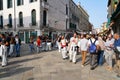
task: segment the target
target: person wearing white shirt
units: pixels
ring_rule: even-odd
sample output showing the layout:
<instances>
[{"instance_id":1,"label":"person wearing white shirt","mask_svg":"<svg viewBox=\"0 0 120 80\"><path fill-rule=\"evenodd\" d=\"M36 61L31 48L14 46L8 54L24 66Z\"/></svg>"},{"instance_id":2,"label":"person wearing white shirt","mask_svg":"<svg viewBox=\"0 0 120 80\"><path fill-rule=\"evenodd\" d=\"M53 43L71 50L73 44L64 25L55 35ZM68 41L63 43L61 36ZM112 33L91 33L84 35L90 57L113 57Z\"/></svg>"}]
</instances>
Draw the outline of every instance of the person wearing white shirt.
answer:
<instances>
[{"instance_id":1,"label":"person wearing white shirt","mask_svg":"<svg viewBox=\"0 0 120 80\"><path fill-rule=\"evenodd\" d=\"M80 66L84 67L85 62L87 53L88 47L88 40L86 39L86 35L84 34L82 39L79 41L78 45L81 51L82 57L82 65Z\"/></svg>"},{"instance_id":2,"label":"person wearing white shirt","mask_svg":"<svg viewBox=\"0 0 120 80\"><path fill-rule=\"evenodd\" d=\"M77 51L78 41L77 34L76 31L73 35L73 36L70 40L70 42L69 47L70 45L69 50L70 48L69 52L70 62L72 62L76 64L76 59Z\"/></svg>"},{"instance_id":3,"label":"person wearing white shirt","mask_svg":"<svg viewBox=\"0 0 120 80\"><path fill-rule=\"evenodd\" d=\"M108 70L112 70L112 65L113 67L112 62L113 64L112 59L112 57L114 53L113 49L114 39L113 40L111 33L110 36L109 34L105 44L106 47L104 55L105 55L105 59L107 64L106 69Z\"/></svg>"},{"instance_id":4,"label":"person wearing white shirt","mask_svg":"<svg viewBox=\"0 0 120 80\"><path fill-rule=\"evenodd\" d=\"M63 60L64 60L68 58L67 53L67 44L66 46L67 41L64 37L63 35L61 38L61 43L60 41L61 47L62 56Z\"/></svg>"}]
</instances>

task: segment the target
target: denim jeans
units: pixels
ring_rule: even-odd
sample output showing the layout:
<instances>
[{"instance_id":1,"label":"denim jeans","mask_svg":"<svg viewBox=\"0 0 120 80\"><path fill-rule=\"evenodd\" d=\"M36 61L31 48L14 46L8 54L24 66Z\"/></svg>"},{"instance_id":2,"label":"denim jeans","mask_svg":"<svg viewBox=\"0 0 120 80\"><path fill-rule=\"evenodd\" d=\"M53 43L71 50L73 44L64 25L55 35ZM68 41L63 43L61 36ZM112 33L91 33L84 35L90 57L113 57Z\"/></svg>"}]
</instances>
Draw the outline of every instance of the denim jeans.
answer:
<instances>
[{"instance_id":1,"label":"denim jeans","mask_svg":"<svg viewBox=\"0 0 120 80\"><path fill-rule=\"evenodd\" d=\"M30 52L34 52L35 51L34 44L29 44Z\"/></svg>"},{"instance_id":2,"label":"denim jeans","mask_svg":"<svg viewBox=\"0 0 120 80\"><path fill-rule=\"evenodd\" d=\"M102 65L103 64L104 56L103 58L104 51L102 50L101 49L98 53L98 65Z\"/></svg>"},{"instance_id":3,"label":"denim jeans","mask_svg":"<svg viewBox=\"0 0 120 80\"><path fill-rule=\"evenodd\" d=\"M16 44L15 46L16 50L16 54L19 55L20 55L20 44Z\"/></svg>"}]
</instances>

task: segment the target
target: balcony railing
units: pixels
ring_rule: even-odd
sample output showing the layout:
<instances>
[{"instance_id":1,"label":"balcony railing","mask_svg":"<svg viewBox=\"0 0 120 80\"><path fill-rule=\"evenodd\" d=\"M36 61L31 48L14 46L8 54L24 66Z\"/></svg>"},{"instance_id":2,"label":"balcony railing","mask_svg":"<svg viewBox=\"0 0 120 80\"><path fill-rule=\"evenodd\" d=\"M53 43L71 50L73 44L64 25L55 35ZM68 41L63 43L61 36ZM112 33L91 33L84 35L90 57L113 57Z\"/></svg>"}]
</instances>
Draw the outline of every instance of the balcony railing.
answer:
<instances>
[{"instance_id":1,"label":"balcony railing","mask_svg":"<svg viewBox=\"0 0 120 80\"><path fill-rule=\"evenodd\" d=\"M24 27L24 24L17 24L17 27Z\"/></svg>"},{"instance_id":2,"label":"balcony railing","mask_svg":"<svg viewBox=\"0 0 120 80\"><path fill-rule=\"evenodd\" d=\"M29 23L29 26L31 27L35 26L34 27L36 26L37 28L38 24L39 23Z\"/></svg>"},{"instance_id":3,"label":"balcony railing","mask_svg":"<svg viewBox=\"0 0 120 80\"><path fill-rule=\"evenodd\" d=\"M44 1L43 0L42 5L43 8L48 10L49 8L49 3Z\"/></svg>"}]
</instances>

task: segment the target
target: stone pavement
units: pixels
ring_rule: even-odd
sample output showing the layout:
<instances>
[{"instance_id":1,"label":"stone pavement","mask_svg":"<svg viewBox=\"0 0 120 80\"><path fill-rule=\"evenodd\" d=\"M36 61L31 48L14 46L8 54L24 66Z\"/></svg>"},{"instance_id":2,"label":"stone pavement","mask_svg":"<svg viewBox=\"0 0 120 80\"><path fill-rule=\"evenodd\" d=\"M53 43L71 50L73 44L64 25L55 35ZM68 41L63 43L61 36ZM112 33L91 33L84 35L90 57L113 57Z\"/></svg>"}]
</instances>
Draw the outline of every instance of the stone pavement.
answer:
<instances>
[{"instance_id":1,"label":"stone pavement","mask_svg":"<svg viewBox=\"0 0 120 80\"><path fill-rule=\"evenodd\" d=\"M83 68L81 66L81 58L79 54L77 57L78 61L77 64L70 63L68 60L62 60L61 55L58 51L54 50L54 51L38 53L30 54L27 53L27 51L26 51L26 55L24 54L22 54L22 56L18 58L16 58L14 57L9 59L9 64L8 66L3 68L3 67L0 66L0 80L120 80L120 79L117 78L115 73L114 71L110 72L111 71L106 71L104 66L98 67L94 70L92 71L90 70L90 66L88 65ZM24 49L22 49L22 53L24 51L25 53Z\"/></svg>"}]
</instances>

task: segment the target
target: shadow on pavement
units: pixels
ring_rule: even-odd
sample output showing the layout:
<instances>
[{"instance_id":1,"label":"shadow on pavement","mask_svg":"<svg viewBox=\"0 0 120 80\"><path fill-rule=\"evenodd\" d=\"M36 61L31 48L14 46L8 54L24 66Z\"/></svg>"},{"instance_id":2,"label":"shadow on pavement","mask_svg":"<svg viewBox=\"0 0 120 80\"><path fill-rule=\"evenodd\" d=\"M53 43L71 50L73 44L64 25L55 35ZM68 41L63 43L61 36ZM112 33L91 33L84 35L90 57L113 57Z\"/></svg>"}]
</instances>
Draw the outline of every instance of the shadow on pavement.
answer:
<instances>
[{"instance_id":1,"label":"shadow on pavement","mask_svg":"<svg viewBox=\"0 0 120 80\"><path fill-rule=\"evenodd\" d=\"M43 57L36 57L34 58L26 59L15 61L9 62L9 65L18 64L20 63L29 61L39 59Z\"/></svg>"},{"instance_id":2,"label":"shadow on pavement","mask_svg":"<svg viewBox=\"0 0 120 80\"><path fill-rule=\"evenodd\" d=\"M2 78L9 77L13 75L17 75L21 73L24 73L25 72L33 69L33 67L26 67L22 68L16 68L18 69L14 68L12 70L6 71L5 69L5 71L0 73L0 78ZM14 67L14 66L13 65L13 67Z\"/></svg>"}]
</instances>

